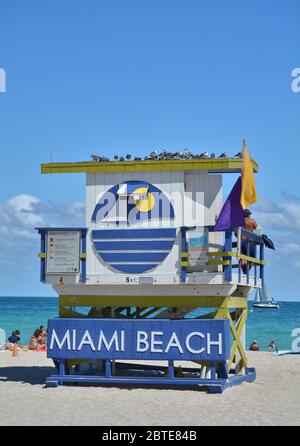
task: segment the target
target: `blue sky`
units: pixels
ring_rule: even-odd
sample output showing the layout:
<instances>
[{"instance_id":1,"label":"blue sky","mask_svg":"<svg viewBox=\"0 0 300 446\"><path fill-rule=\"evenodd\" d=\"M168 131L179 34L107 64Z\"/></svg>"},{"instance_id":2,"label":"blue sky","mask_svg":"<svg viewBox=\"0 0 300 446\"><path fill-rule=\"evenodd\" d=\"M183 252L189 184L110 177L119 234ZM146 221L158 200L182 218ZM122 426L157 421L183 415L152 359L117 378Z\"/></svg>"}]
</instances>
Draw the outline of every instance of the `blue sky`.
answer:
<instances>
[{"instance_id":1,"label":"blue sky","mask_svg":"<svg viewBox=\"0 0 300 446\"><path fill-rule=\"evenodd\" d=\"M255 216L275 243L278 249L268 253L267 277L271 291L279 299L298 299L300 282L300 193L299 189L300 95L291 91L291 71L300 65L300 1L293 1L199 1L188 0L114 1L33 1L0 0L0 64L7 76L6 93L0 93L0 149L1 153L0 224L1 251L0 255L1 295L51 295L51 288L39 284L38 239L33 233L33 227L39 224L76 225L83 223L84 175L40 175L40 162L56 161L73 161L88 160L91 152L109 155L116 153L146 154L153 149L208 151L236 153L241 147L243 137L247 137L250 153L259 162L260 172L256 175L259 201L255 207ZM225 194L229 190L235 179L231 174L225 181Z\"/></svg>"}]
</instances>

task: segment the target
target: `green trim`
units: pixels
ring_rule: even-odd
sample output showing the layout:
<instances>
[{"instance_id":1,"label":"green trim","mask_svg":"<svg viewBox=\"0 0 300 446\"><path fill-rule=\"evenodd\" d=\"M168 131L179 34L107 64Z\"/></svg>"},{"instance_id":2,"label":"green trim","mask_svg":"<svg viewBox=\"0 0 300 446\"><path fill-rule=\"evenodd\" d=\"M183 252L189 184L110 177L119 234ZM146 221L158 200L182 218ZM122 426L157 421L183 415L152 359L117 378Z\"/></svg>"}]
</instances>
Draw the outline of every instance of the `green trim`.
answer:
<instances>
[{"instance_id":1,"label":"green trim","mask_svg":"<svg viewBox=\"0 0 300 446\"><path fill-rule=\"evenodd\" d=\"M240 254L239 257L239 259L246 260L246 261L250 261L252 263L262 265L266 265L266 262L262 260L257 259L249 256L243 255L245 254Z\"/></svg>"},{"instance_id":2,"label":"green trim","mask_svg":"<svg viewBox=\"0 0 300 446\"><path fill-rule=\"evenodd\" d=\"M44 259L46 258L46 253L39 253L38 256L39 258Z\"/></svg>"},{"instance_id":3,"label":"green trim","mask_svg":"<svg viewBox=\"0 0 300 446\"><path fill-rule=\"evenodd\" d=\"M238 259L239 260L244 260L249 261L255 264L262 265L266 265L266 262L262 260L248 256L247 256L243 254L239 254L236 252L227 252L217 251L219 252L214 252L208 253L208 256L211 257L222 257L220 258L227 257L233 257ZM207 263L211 265L215 264L219 264L217 263L211 263L211 261L210 261Z\"/></svg>"},{"instance_id":4,"label":"green trim","mask_svg":"<svg viewBox=\"0 0 300 446\"><path fill-rule=\"evenodd\" d=\"M165 170L169 171L174 170L203 170L211 172L230 173L240 173L242 170L242 160L233 158L223 159L215 158L217 159L195 159L191 160L145 161L132 161L120 162L116 161L104 162L76 162L54 163L41 164L41 171L43 174L58 173L78 173L83 172L87 173L108 172L130 172L135 171L139 172L144 171L161 171ZM252 164L254 172L258 172L258 165L255 160L252 160Z\"/></svg>"},{"instance_id":5,"label":"green trim","mask_svg":"<svg viewBox=\"0 0 300 446\"><path fill-rule=\"evenodd\" d=\"M188 267L188 262L186 261L181 261L181 267Z\"/></svg>"},{"instance_id":6,"label":"green trim","mask_svg":"<svg viewBox=\"0 0 300 446\"><path fill-rule=\"evenodd\" d=\"M237 257L237 252L220 251L216 251L218 252L210 252L206 254L210 257Z\"/></svg>"},{"instance_id":7,"label":"green trim","mask_svg":"<svg viewBox=\"0 0 300 446\"><path fill-rule=\"evenodd\" d=\"M81 253L80 255L80 259L86 259L87 258L87 254L85 253Z\"/></svg>"},{"instance_id":8,"label":"green trim","mask_svg":"<svg viewBox=\"0 0 300 446\"><path fill-rule=\"evenodd\" d=\"M213 261L209 261L208 260L207 265L229 265L230 263L230 261L228 260L211 260Z\"/></svg>"},{"instance_id":9,"label":"green trim","mask_svg":"<svg viewBox=\"0 0 300 446\"><path fill-rule=\"evenodd\" d=\"M181 258L187 258L188 257L188 253L186 252L181 252Z\"/></svg>"}]
</instances>

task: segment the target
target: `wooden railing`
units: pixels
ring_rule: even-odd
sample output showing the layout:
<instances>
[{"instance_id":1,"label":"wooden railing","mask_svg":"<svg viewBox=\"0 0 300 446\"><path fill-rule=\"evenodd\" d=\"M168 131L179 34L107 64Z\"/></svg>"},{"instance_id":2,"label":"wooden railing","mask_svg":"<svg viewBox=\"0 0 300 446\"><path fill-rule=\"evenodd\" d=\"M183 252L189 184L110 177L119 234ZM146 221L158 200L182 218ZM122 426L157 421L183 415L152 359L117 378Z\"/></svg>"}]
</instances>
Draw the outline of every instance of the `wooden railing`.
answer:
<instances>
[{"instance_id":1,"label":"wooden railing","mask_svg":"<svg viewBox=\"0 0 300 446\"><path fill-rule=\"evenodd\" d=\"M250 270L252 266L254 269L254 285L258 285L258 279L261 279L262 284L264 280L264 267L266 263L264 260L264 245L263 238L260 236L243 228L241 227L223 231L225 234L225 241L222 251L208 252L208 256L211 260L207 261L207 265L222 265L224 274L224 279L230 283L232 280L232 273L235 268L238 270L238 282L242 282L242 276L243 272L242 267L242 261L245 266L246 283L250 284ZM188 264L188 259L183 257L187 255L186 230L193 229L185 227L181 229L182 235L182 273L181 276L184 283L186 280L186 268ZM204 226L210 232L214 232L214 226ZM236 241L232 238L235 237ZM244 248L242 250L242 244Z\"/></svg>"}]
</instances>

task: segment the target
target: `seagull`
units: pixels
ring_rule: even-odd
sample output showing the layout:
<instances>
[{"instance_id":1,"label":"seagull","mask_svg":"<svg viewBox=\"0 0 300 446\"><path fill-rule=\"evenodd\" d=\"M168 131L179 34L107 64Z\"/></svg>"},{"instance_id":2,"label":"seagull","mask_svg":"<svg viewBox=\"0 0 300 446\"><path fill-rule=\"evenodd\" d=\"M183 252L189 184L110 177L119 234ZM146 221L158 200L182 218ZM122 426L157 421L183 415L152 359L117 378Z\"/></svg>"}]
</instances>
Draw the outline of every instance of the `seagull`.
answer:
<instances>
[{"instance_id":1,"label":"seagull","mask_svg":"<svg viewBox=\"0 0 300 446\"><path fill-rule=\"evenodd\" d=\"M130 160L131 159L131 155L129 154L127 154L126 157L127 160Z\"/></svg>"},{"instance_id":2,"label":"seagull","mask_svg":"<svg viewBox=\"0 0 300 446\"><path fill-rule=\"evenodd\" d=\"M134 161L140 161L143 159L140 157L136 157L135 156Z\"/></svg>"},{"instance_id":3,"label":"seagull","mask_svg":"<svg viewBox=\"0 0 300 446\"><path fill-rule=\"evenodd\" d=\"M189 159L194 158L194 154L190 151L188 149L184 149L184 150L181 154L180 152L180 157L185 159Z\"/></svg>"},{"instance_id":4,"label":"seagull","mask_svg":"<svg viewBox=\"0 0 300 446\"><path fill-rule=\"evenodd\" d=\"M149 156L150 159L155 160L157 159L158 155L157 151L155 150L151 152Z\"/></svg>"},{"instance_id":5,"label":"seagull","mask_svg":"<svg viewBox=\"0 0 300 446\"><path fill-rule=\"evenodd\" d=\"M211 158L215 158L216 157L215 153L211 153Z\"/></svg>"},{"instance_id":6,"label":"seagull","mask_svg":"<svg viewBox=\"0 0 300 446\"><path fill-rule=\"evenodd\" d=\"M200 154L199 157L200 159L204 159L208 158L208 152L204 152Z\"/></svg>"},{"instance_id":7,"label":"seagull","mask_svg":"<svg viewBox=\"0 0 300 446\"><path fill-rule=\"evenodd\" d=\"M163 149L162 152L161 151L158 155L158 159L162 160L167 159L169 158L169 154L172 153L167 151L168 150Z\"/></svg>"},{"instance_id":8,"label":"seagull","mask_svg":"<svg viewBox=\"0 0 300 446\"><path fill-rule=\"evenodd\" d=\"M244 157L243 156L242 152L238 152L235 156L235 157L240 158Z\"/></svg>"},{"instance_id":9,"label":"seagull","mask_svg":"<svg viewBox=\"0 0 300 446\"><path fill-rule=\"evenodd\" d=\"M159 153L158 156L159 159L166 159L168 152L164 149L163 148L162 152Z\"/></svg>"},{"instance_id":10,"label":"seagull","mask_svg":"<svg viewBox=\"0 0 300 446\"><path fill-rule=\"evenodd\" d=\"M91 155L91 159L92 157L93 161L100 162L109 162L109 158L103 156Z\"/></svg>"},{"instance_id":11,"label":"seagull","mask_svg":"<svg viewBox=\"0 0 300 446\"><path fill-rule=\"evenodd\" d=\"M123 162L124 160L125 162L125 159L122 155L119 159L119 161Z\"/></svg>"},{"instance_id":12,"label":"seagull","mask_svg":"<svg viewBox=\"0 0 300 446\"><path fill-rule=\"evenodd\" d=\"M114 155L114 160L118 161L119 160L119 156L118 155Z\"/></svg>"},{"instance_id":13,"label":"seagull","mask_svg":"<svg viewBox=\"0 0 300 446\"><path fill-rule=\"evenodd\" d=\"M227 158L228 154L227 152L223 152L218 158L223 158L223 159Z\"/></svg>"}]
</instances>

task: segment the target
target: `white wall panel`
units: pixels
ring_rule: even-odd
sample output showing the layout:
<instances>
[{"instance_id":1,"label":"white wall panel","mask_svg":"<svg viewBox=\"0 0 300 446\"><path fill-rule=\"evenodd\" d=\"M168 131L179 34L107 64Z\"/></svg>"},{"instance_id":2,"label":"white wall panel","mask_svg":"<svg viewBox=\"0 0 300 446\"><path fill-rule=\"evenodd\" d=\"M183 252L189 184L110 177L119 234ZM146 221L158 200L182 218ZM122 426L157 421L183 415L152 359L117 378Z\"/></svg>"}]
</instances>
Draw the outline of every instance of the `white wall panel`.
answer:
<instances>
[{"instance_id":1,"label":"white wall panel","mask_svg":"<svg viewBox=\"0 0 300 446\"><path fill-rule=\"evenodd\" d=\"M116 184L132 180L139 180L149 182L164 192L173 204L175 216L175 220L159 219L147 220L140 223L131 225L130 228L163 228L172 227L179 228L182 224L183 189L184 185L183 182L184 172L180 171L159 171L155 172L145 172L107 173L87 174L87 195L86 218L86 224L89 229L87 248L88 257L87 262L87 275L111 275L122 274L117 272L96 257L96 255L93 251L92 244L89 237L91 230L112 228L116 225L107 222L103 223L92 223L91 219L94 208L99 199L107 190ZM152 271L145 275L158 274L175 274L179 273L180 245L179 247L180 235L178 234L177 239L172 250L165 260ZM118 229L128 228L127 223L120 223ZM173 193L177 194L173 198Z\"/></svg>"}]
</instances>

